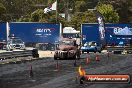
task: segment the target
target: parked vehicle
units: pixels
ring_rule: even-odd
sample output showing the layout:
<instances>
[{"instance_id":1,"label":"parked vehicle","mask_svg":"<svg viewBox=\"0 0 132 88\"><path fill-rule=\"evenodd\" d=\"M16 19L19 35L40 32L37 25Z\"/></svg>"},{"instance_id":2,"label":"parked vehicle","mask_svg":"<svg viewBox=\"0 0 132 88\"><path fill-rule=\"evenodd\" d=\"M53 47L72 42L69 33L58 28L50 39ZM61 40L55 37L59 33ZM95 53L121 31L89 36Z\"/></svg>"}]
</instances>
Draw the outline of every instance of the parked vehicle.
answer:
<instances>
[{"instance_id":1,"label":"parked vehicle","mask_svg":"<svg viewBox=\"0 0 132 88\"><path fill-rule=\"evenodd\" d=\"M82 53L87 52L87 53L92 52L96 53L97 52L101 53L101 47L99 46L98 45L95 41L90 41L92 42L86 42L81 48Z\"/></svg>"},{"instance_id":2,"label":"parked vehicle","mask_svg":"<svg viewBox=\"0 0 132 88\"><path fill-rule=\"evenodd\" d=\"M25 49L25 44L20 38L16 37L10 37L8 41L7 40L6 49L8 51L18 49L26 50Z\"/></svg>"}]
</instances>

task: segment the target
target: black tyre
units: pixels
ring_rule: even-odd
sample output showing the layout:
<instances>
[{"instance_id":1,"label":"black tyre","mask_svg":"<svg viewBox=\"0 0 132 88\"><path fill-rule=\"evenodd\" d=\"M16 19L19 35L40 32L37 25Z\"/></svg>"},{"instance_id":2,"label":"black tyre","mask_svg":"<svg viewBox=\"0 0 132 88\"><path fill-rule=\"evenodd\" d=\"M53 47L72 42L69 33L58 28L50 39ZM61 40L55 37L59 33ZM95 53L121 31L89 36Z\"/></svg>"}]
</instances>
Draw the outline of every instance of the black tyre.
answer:
<instances>
[{"instance_id":1,"label":"black tyre","mask_svg":"<svg viewBox=\"0 0 132 88\"><path fill-rule=\"evenodd\" d=\"M57 60L56 56L55 58L54 56L54 60Z\"/></svg>"},{"instance_id":2,"label":"black tyre","mask_svg":"<svg viewBox=\"0 0 132 88\"><path fill-rule=\"evenodd\" d=\"M83 78L82 76L80 79L80 84L84 84L85 80L84 76Z\"/></svg>"},{"instance_id":3,"label":"black tyre","mask_svg":"<svg viewBox=\"0 0 132 88\"><path fill-rule=\"evenodd\" d=\"M76 59L77 57L76 53L73 57L73 59Z\"/></svg>"},{"instance_id":4,"label":"black tyre","mask_svg":"<svg viewBox=\"0 0 132 88\"><path fill-rule=\"evenodd\" d=\"M98 52L97 51L97 48L95 48L94 53Z\"/></svg>"},{"instance_id":5,"label":"black tyre","mask_svg":"<svg viewBox=\"0 0 132 88\"><path fill-rule=\"evenodd\" d=\"M54 57L54 60L56 60L58 59Z\"/></svg>"},{"instance_id":6,"label":"black tyre","mask_svg":"<svg viewBox=\"0 0 132 88\"><path fill-rule=\"evenodd\" d=\"M74 61L75 60L79 59L79 57L76 53L73 57Z\"/></svg>"}]
</instances>

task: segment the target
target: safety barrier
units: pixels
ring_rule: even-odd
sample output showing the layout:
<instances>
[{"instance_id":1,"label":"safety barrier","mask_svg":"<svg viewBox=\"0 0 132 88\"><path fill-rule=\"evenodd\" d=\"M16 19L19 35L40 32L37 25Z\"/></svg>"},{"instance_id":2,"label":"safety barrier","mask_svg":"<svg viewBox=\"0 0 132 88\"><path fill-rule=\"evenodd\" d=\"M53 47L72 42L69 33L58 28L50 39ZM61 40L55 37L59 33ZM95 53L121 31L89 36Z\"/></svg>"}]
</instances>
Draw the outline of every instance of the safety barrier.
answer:
<instances>
[{"instance_id":1,"label":"safety barrier","mask_svg":"<svg viewBox=\"0 0 132 88\"><path fill-rule=\"evenodd\" d=\"M24 57L33 56L31 57L35 58L39 57L38 50L36 49L34 49L32 50L17 51L13 51L0 53L0 58L1 60L15 58L20 57Z\"/></svg>"},{"instance_id":2,"label":"safety barrier","mask_svg":"<svg viewBox=\"0 0 132 88\"><path fill-rule=\"evenodd\" d=\"M131 53L132 51L132 47L107 47L107 51L112 52L112 51L119 54L120 53L124 51L128 52L126 53Z\"/></svg>"}]
</instances>

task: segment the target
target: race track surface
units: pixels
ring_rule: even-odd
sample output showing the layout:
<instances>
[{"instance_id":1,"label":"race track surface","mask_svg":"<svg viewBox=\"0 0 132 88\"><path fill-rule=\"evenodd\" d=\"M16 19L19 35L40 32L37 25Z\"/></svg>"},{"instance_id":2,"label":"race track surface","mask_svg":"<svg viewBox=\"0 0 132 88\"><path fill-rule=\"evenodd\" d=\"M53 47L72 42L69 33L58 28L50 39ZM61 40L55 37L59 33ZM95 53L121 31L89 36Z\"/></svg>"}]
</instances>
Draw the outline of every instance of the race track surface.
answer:
<instances>
[{"instance_id":1,"label":"race track surface","mask_svg":"<svg viewBox=\"0 0 132 88\"><path fill-rule=\"evenodd\" d=\"M117 54L119 55L111 54L110 53L110 57L107 57L107 54L103 53L99 54L100 60L98 63L95 59L95 54L93 53L91 53L89 54L90 58L90 63L86 64L86 60L87 54L83 54L81 55L81 59L76 61L77 66L74 66L74 60L68 60L58 61L59 65L59 67L57 70L56 65L57 61L54 61L53 58L46 58L38 60L24 62L18 63L14 63L10 64L0 65L0 88L132 88L132 84L131 82L128 84L101 84L93 83L79 84L77 77L78 77L78 67L81 65L85 70L87 74L129 74L131 78L132 76L132 55L128 54L127 55L123 55ZM30 76L31 69L30 69L32 65L33 77L28 77Z\"/></svg>"}]
</instances>

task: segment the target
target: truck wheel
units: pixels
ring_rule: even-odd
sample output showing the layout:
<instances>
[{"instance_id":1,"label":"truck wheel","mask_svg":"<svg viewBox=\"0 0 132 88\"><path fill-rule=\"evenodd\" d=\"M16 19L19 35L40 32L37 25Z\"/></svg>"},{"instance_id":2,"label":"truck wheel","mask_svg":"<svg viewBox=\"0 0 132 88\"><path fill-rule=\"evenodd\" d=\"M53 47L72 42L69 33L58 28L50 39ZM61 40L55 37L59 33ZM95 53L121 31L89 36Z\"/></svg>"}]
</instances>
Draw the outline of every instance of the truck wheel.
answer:
<instances>
[{"instance_id":1,"label":"truck wheel","mask_svg":"<svg viewBox=\"0 0 132 88\"><path fill-rule=\"evenodd\" d=\"M57 57L54 56L54 60L57 60Z\"/></svg>"}]
</instances>

